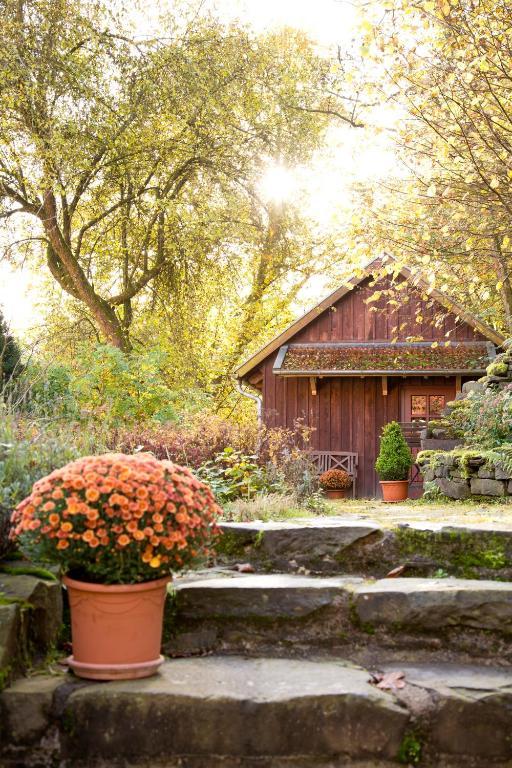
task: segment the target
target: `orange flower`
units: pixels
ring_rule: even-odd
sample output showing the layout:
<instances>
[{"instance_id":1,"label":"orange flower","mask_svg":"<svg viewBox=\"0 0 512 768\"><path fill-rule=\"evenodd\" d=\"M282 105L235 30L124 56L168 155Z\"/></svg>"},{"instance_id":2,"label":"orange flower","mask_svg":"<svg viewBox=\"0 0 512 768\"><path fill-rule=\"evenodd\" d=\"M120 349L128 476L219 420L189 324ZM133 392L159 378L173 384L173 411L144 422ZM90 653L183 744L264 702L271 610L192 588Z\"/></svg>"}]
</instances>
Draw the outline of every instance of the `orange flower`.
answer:
<instances>
[{"instance_id":1,"label":"orange flower","mask_svg":"<svg viewBox=\"0 0 512 768\"><path fill-rule=\"evenodd\" d=\"M128 522L126 526L126 530L131 533L133 533L138 530L137 522L132 520L133 521Z\"/></svg>"},{"instance_id":2,"label":"orange flower","mask_svg":"<svg viewBox=\"0 0 512 768\"><path fill-rule=\"evenodd\" d=\"M73 528L72 524L69 522L63 522L61 526L61 531L65 533L71 532Z\"/></svg>"},{"instance_id":3,"label":"orange flower","mask_svg":"<svg viewBox=\"0 0 512 768\"><path fill-rule=\"evenodd\" d=\"M60 488L56 488L52 493L51 495L53 499L58 500L63 498L65 496Z\"/></svg>"},{"instance_id":4,"label":"orange flower","mask_svg":"<svg viewBox=\"0 0 512 768\"><path fill-rule=\"evenodd\" d=\"M141 500L147 499L149 494L147 488L143 486L139 486L136 490L135 493L136 497Z\"/></svg>"},{"instance_id":5,"label":"orange flower","mask_svg":"<svg viewBox=\"0 0 512 768\"><path fill-rule=\"evenodd\" d=\"M60 518L58 514L54 513L49 515L48 522L54 527L56 527L60 522Z\"/></svg>"},{"instance_id":6,"label":"orange flower","mask_svg":"<svg viewBox=\"0 0 512 768\"><path fill-rule=\"evenodd\" d=\"M55 503L52 501L48 501L42 506L43 511L48 512L53 510L54 508L55 510Z\"/></svg>"},{"instance_id":7,"label":"orange flower","mask_svg":"<svg viewBox=\"0 0 512 768\"><path fill-rule=\"evenodd\" d=\"M93 530L89 529L82 534L82 539L87 542L90 542L91 539L95 538L95 534Z\"/></svg>"},{"instance_id":8,"label":"orange flower","mask_svg":"<svg viewBox=\"0 0 512 768\"><path fill-rule=\"evenodd\" d=\"M157 557L153 557L149 562L150 567L154 568L158 568L160 566L161 562L160 556L155 556Z\"/></svg>"},{"instance_id":9,"label":"orange flower","mask_svg":"<svg viewBox=\"0 0 512 768\"><path fill-rule=\"evenodd\" d=\"M133 532L133 538L137 541L141 541L145 539L145 535L144 532L138 529L137 530Z\"/></svg>"},{"instance_id":10,"label":"orange flower","mask_svg":"<svg viewBox=\"0 0 512 768\"><path fill-rule=\"evenodd\" d=\"M98 538L96 537L94 537L88 541L89 545L91 548L95 548L99 546L100 542Z\"/></svg>"},{"instance_id":11,"label":"orange flower","mask_svg":"<svg viewBox=\"0 0 512 768\"><path fill-rule=\"evenodd\" d=\"M158 523L162 523L164 518L163 517L161 514L157 513L156 513L152 515L152 518L153 522Z\"/></svg>"},{"instance_id":12,"label":"orange flower","mask_svg":"<svg viewBox=\"0 0 512 768\"><path fill-rule=\"evenodd\" d=\"M130 541L129 537L125 534L123 534L118 537L117 541L120 546L123 547L127 546L130 542Z\"/></svg>"},{"instance_id":13,"label":"orange flower","mask_svg":"<svg viewBox=\"0 0 512 768\"><path fill-rule=\"evenodd\" d=\"M85 495L87 501L93 502L97 501L100 497L100 493L98 489L99 488L92 486L94 487L87 488Z\"/></svg>"},{"instance_id":14,"label":"orange flower","mask_svg":"<svg viewBox=\"0 0 512 768\"><path fill-rule=\"evenodd\" d=\"M57 544L57 549L61 550L65 549L69 547L69 543L68 541L64 539L60 539L58 543Z\"/></svg>"},{"instance_id":15,"label":"orange flower","mask_svg":"<svg viewBox=\"0 0 512 768\"><path fill-rule=\"evenodd\" d=\"M142 556L142 560L144 563L148 563L152 560L153 556L153 555L152 551L148 551L148 550L144 552Z\"/></svg>"},{"instance_id":16,"label":"orange flower","mask_svg":"<svg viewBox=\"0 0 512 768\"><path fill-rule=\"evenodd\" d=\"M85 483L84 479L80 476L74 476L71 483L73 489L76 490L81 490L85 487Z\"/></svg>"}]
</instances>

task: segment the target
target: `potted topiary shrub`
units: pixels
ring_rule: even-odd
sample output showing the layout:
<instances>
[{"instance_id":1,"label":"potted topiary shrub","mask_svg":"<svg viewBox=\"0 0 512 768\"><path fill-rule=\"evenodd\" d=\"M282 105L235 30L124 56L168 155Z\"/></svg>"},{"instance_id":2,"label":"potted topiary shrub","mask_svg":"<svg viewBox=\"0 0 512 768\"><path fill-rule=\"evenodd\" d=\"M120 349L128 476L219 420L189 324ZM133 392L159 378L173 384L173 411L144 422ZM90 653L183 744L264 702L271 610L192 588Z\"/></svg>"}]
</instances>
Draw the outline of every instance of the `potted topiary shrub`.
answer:
<instances>
[{"instance_id":1,"label":"potted topiary shrub","mask_svg":"<svg viewBox=\"0 0 512 768\"><path fill-rule=\"evenodd\" d=\"M215 519L220 510L209 487L200 481L187 469L166 461L159 461L149 454L108 454L78 459L35 483L31 495L21 503L13 514L13 537L18 539L22 551L35 560L60 564L70 601L73 655L68 659L70 668L80 677L105 680L147 677L154 674L163 659L160 653L164 603L171 574L191 564L199 555L207 553L212 537L217 531Z\"/></svg>"},{"instance_id":2,"label":"potted topiary shrub","mask_svg":"<svg viewBox=\"0 0 512 768\"><path fill-rule=\"evenodd\" d=\"M351 487L352 483L352 479L346 471L341 469L330 469L321 474L319 480L320 485L325 495L329 499L335 499L344 498L348 495L348 491Z\"/></svg>"},{"instance_id":3,"label":"potted topiary shrub","mask_svg":"<svg viewBox=\"0 0 512 768\"><path fill-rule=\"evenodd\" d=\"M375 467L379 476L384 502L396 502L405 500L408 496L409 474L413 461L410 449L404 437L400 425L394 421L385 425L382 430L379 455L376 461Z\"/></svg>"}]
</instances>

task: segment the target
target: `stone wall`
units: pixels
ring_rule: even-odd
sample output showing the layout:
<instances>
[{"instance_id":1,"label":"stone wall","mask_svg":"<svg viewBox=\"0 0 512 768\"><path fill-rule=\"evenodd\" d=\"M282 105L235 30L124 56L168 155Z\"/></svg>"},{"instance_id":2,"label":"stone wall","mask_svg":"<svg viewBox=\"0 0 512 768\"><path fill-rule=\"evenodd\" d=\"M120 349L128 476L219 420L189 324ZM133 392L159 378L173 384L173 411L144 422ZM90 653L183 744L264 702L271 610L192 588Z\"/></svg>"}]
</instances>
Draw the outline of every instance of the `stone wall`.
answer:
<instances>
[{"instance_id":1,"label":"stone wall","mask_svg":"<svg viewBox=\"0 0 512 768\"><path fill-rule=\"evenodd\" d=\"M421 457L423 468L422 472L425 483L435 483L443 494L454 499L465 499L474 496L482 496L501 497L512 496L512 471L504 467L502 463L491 464L485 455L479 456L477 451L458 449L450 452L442 453L435 453L430 456Z\"/></svg>"},{"instance_id":2,"label":"stone wall","mask_svg":"<svg viewBox=\"0 0 512 768\"><path fill-rule=\"evenodd\" d=\"M450 419L451 415L471 392L488 392L490 397L502 388L512 385L512 346L507 345L505 351L496 358L487 369L487 375L478 380L465 383L455 402L449 403L442 419L429 425L429 431L422 434L422 451L418 456L418 463L421 467L426 491L432 490L432 485L445 495L454 499L465 499L474 496L505 497L512 496L512 455L507 454L507 461L500 461L493 451L457 445L455 441L462 442L461 437L453 428L453 423ZM449 441L454 439L454 444L450 445ZM443 447L451 450L437 450ZM446 446L441 446L444 439Z\"/></svg>"}]
</instances>

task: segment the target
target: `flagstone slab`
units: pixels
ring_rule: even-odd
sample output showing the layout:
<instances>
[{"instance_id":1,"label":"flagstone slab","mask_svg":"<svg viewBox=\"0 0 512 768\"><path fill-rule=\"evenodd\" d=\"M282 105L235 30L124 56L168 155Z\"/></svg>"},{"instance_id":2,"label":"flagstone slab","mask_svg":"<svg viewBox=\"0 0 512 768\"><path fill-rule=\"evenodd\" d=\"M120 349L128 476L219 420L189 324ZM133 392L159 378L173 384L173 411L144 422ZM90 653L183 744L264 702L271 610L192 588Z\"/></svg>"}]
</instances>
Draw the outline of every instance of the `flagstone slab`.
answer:
<instances>
[{"instance_id":1,"label":"flagstone slab","mask_svg":"<svg viewBox=\"0 0 512 768\"><path fill-rule=\"evenodd\" d=\"M226 566L248 563L258 572L284 572L326 575L353 574L359 576L382 577L397 567L402 567L404 576L432 576L439 570L456 577L512 580L512 526L508 523L445 523L426 519L400 523L390 521L388 525L370 520L358 520L353 517L327 516L279 522L221 523L223 534L217 545L219 564Z\"/></svg>"},{"instance_id":2,"label":"flagstone slab","mask_svg":"<svg viewBox=\"0 0 512 768\"><path fill-rule=\"evenodd\" d=\"M10 768L22 766L62 765L77 768L246 768L387 768L407 764L405 747L417 749L415 763L428 768L509 768L512 758L512 667L447 664L379 664L375 667L385 674L400 672L401 687L381 690L374 683L374 673L343 658L283 659L268 657L212 656L167 661L156 676L143 680L98 683L81 681L70 674L41 675L17 681L0 695L0 765Z\"/></svg>"},{"instance_id":3,"label":"flagstone slab","mask_svg":"<svg viewBox=\"0 0 512 768\"><path fill-rule=\"evenodd\" d=\"M365 583L354 589L354 606L356 615L362 623L395 628L408 627L419 630L438 630L444 627L462 626L485 630L494 630L507 634L512 633L512 583L507 582L453 579L438 579L398 578L380 580L373 583Z\"/></svg>"},{"instance_id":4,"label":"flagstone slab","mask_svg":"<svg viewBox=\"0 0 512 768\"><path fill-rule=\"evenodd\" d=\"M173 585L176 592L175 606L180 618L197 620L206 617L235 618L290 619L303 618L332 605L334 601L347 600L352 593L353 586L362 580L352 577L340 577L320 578L286 574L258 574L250 575L230 573L225 573L215 578L177 580Z\"/></svg>"}]
</instances>

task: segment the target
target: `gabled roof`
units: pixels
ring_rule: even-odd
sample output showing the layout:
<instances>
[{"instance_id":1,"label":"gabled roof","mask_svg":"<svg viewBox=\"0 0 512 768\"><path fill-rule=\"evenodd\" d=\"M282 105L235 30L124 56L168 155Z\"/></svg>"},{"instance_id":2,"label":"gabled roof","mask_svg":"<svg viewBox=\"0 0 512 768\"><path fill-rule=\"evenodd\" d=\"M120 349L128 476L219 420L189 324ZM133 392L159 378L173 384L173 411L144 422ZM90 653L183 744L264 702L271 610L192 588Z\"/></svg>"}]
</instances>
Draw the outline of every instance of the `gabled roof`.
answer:
<instances>
[{"instance_id":1,"label":"gabled roof","mask_svg":"<svg viewBox=\"0 0 512 768\"><path fill-rule=\"evenodd\" d=\"M436 289L432 289L428 282L419 274L415 273L407 267L403 267L387 255L384 261L380 258L375 259L370 262L359 277L352 278L339 288L333 292L262 347L234 371L237 378L242 378L246 375L267 357L288 341L297 333L318 317L323 312L333 305L371 276L385 264L396 265L395 276L401 276L415 286L424 291L428 291L429 296L434 299L448 310L456 314L469 325L495 344L499 346L505 341L504 337L467 310L444 293Z\"/></svg>"}]
</instances>

